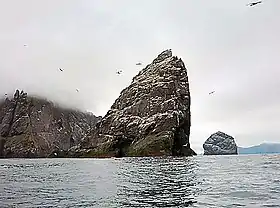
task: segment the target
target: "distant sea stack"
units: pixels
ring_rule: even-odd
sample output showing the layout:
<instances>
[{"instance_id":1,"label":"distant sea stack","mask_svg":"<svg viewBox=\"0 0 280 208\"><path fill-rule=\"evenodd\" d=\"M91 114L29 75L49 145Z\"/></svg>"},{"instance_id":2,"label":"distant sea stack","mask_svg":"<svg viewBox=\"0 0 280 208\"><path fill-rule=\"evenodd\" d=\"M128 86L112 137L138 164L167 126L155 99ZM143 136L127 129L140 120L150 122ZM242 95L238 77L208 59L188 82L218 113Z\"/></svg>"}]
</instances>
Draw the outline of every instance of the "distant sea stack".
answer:
<instances>
[{"instance_id":1,"label":"distant sea stack","mask_svg":"<svg viewBox=\"0 0 280 208\"><path fill-rule=\"evenodd\" d=\"M205 142L203 145L204 151L204 155L234 155L238 154L237 151L237 146L233 137L222 132L218 131L210 136Z\"/></svg>"},{"instance_id":2,"label":"distant sea stack","mask_svg":"<svg viewBox=\"0 0 280 208\"><path fill-rule=\"evenodd\" d=\"M97 122L101 120L101 117L97 117L92 114L57 107L52 103L45 100L33 97L29 97L25 92L17 90L14 95L13 99L8 99L8 98L0 103L0 157L26 157L30 158L37 157L55 157L57 156L64 157L69 148L80 144L94 129Z\"/></svg>"},{"instance_id":3,"label":"distant sea stack","mask_svg":"<svg viewBox=\"0 0 280 208\"><path fill-rule=\"evenodd\" d=\"M79 156L98 157L105 157L142 156L161 156L165 155L184 156L189 156L197 154L190 148L189 140L191 121L190 107L191 101L187 71L184 63L180 58L173 56L171 50L165 50L160 54L136 76L133 79L131 84L121 92L120 96L116 100L107 113L97 125L97 129L89 140L83 144L80 150L75 150Z\"/></svg>"}]
</instances>

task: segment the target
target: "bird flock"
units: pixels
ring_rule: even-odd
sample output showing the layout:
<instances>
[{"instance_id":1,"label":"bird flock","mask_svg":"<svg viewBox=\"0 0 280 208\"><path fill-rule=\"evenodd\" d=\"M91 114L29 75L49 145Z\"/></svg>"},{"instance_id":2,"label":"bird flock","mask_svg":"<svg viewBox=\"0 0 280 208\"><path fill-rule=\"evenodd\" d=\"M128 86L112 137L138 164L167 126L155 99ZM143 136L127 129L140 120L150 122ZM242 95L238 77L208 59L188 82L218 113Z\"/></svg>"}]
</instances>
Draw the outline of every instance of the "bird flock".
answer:
<instances>
[{"instance_id":1,"label":"bird flock","mask_svg":"<svg viewBox=\"0 0 280 208\"><path fill-rule=\"evenodd\" d=\"M258 4L262 3L262 1L255 1L257 2L252 2L247 4L247 6L252 7L252 6L256 6ZM210 95L215 93L215 91L212 91L208 93Z\"/></svg>"},{"instance_id":2,"label":"bird flock","mask_svg":"<svg viewBox=\"0 0 280 208\"><path fill-rule=\"evenodd\" d=\"M59 71L63 72L64 70L65 69L59 68ZM76 89L76 92L79 92L79 89Z\"/></svg>"},{"instance_id":3,"label":"bird flock","mask_svg":"<svg viewBox=\"0 0 280 208\"><path fill-rule=\"evenodd\" d=\"M257 2L252 2L247 4L247 6L252 7L252 6L256 6L258 4L262 3L262 1L255 1ZM121 70L117 70L116 73L118 75L120 75L124 72ZM141 62L137 62L136 64L137 66L141 66L143 64ZM207 94L211 95L215 93L217 91L212 90L214 91L212 91Z\"/></svg>"},{"instance_id":4,"label":"bird flock","mask_svg":"<svg viewBox=\"0 0 280 208\"><path fill-rule=\"evenodd\" d=\"M124 72L121 70L117 70L116 73L118 75L122 74ZM136 64L137 66L141 66L143 64L141 62L137 62Z\"/></svg>"},{"instance_id":5,"label":"bird flock","mask_svg":"<svg viewBox=\"0 0 280 208\"><path fill-rule=\"evenodd\" d=\"M257 1L249 3L245 6L247 6L252 7L262 3L264 1ZM121 75L123 72L123 70L117 70L116 73L117 75ZM142 64L141 62L137 62L136 64L137 66L141 66ZM212 91L207 94L211 95L215 93L215 92L216 91ZM59 69L62 73L64 70L65 69L59 68ZM26 44L23 45L24 47L28 47L28 45ZM76 89L76 92L79 92L79 89ZM7 96L7 93L4 95Z\"/></svg>"}]
</instances>

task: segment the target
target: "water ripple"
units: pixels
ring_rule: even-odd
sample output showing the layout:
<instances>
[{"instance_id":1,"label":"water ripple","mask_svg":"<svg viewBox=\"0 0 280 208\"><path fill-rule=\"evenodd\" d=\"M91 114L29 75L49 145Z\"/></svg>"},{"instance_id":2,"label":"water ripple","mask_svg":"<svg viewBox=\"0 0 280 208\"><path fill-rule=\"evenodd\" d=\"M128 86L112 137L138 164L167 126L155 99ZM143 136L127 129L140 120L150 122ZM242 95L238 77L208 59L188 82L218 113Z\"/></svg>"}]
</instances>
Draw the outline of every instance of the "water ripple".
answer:
<instances>
[{"instance_id":1,"label":"water ripple","mask_svg":"<svg viewBox=\"0 0 280 208\"><path fill-rule=\"evenodd\" d=\"M99 159L7 159L0 160L0 207L118 207L216 207L280 207L280 179L279 175L280 165L279 157L272 155L252 156L200 156L189 158L167 157L143 158Z\"/></svg>"}]
</instances>

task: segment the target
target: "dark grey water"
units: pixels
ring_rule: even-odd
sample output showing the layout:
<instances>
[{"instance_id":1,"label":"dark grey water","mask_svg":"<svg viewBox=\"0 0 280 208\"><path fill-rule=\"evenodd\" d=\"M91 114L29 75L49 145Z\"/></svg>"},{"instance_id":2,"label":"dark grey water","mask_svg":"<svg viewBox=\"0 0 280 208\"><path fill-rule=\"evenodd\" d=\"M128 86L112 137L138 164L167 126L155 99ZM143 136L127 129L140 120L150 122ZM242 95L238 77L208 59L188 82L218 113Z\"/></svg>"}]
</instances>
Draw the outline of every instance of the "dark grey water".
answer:
<instances>
[{"instance_id":1,"label":"dark grey water","mask_svg":"<svg viewBox=\"0 0 280 208\"><path fill-rule=\"evenodd\" d=\"M261 156L252 155L250 156L200 156L189 158L134 158L112 159L10 159L0 160L0 207L130 207L228 207L280 207L280 155Z\"/></svg>"}]
</instances>

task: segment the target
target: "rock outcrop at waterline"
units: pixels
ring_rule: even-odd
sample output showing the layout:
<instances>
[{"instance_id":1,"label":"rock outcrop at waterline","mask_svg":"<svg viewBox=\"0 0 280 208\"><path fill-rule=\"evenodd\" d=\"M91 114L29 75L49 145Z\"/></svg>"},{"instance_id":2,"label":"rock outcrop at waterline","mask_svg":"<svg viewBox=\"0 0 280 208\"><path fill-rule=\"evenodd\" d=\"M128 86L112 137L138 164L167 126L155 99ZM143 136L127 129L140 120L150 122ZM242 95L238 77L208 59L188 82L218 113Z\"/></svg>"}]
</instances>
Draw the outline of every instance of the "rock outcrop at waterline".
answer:
<instances>
[{"instance_id":1,"label":"rock outcrop at waterline","mask_svg":"<svg viewBox=\"0 0 280 208\"><path fill-rule=\"evenodd\" d=\"M18 89L12 99L7 99L0 104L0 157L50 157L59 156L63 157L71 147L77 145L93 131L97 122L101 120L101 117L97 117L89 113L84 113L73 110L64 109L57 107L52 103L42 99L27 96L27 93L21 92Z\"/></svg>"},{"instance_id":2,"label":"rock outcrop at waterline","mask_svg":"<svg viewBox=\"0 0 280 208\"><path fill-rule=\"evenodd\" d=\"M171 50L166 50L159 55L152 63L146 66L133 80L129 87L125 88L107 113L97 125L97 129L88 140L81 145L80 149L73 149L70 155L83 156L103 157L108 156L154 156L167 155L186 156L195 155L195 153L190 147L189 139L191 122L190 105L191 102L187 72L186 68L182 60L172 55Z\"/></svg>"},{"instance_id":3,"label":"rock outcrop at waterline","mask_svg":"<svg viewBox=\"0 0 280 208\"><path fill-rule=\"evenodd\" d=\"M191 122L190 105L190 95L187 71L182 60L172 55L171 50L165 50L155 60L134 77L130 86L123 90L118 98L107 113L102 119L91 114L70 110L63 109L55 106L50 102L29 96L23 92L16 91L13 99L7 99L0 103L0 157L95 157L128 156L150 156L163 155L186 156L197 154L190 147L189 139Z\"/></svg>"},{"instance_id":4,"label":"rock outcrop at waterline","mask_svg":"<svg viewBox=\"0 0 280 208\"><path fill-rule=\"evenodd\" d=\"M235 142L233 137L222 132L218 131L210 136L205 142L203 145L204 151L204 155L233 155L237 154L237 146Z\"/></svg>"}]
</instances>

